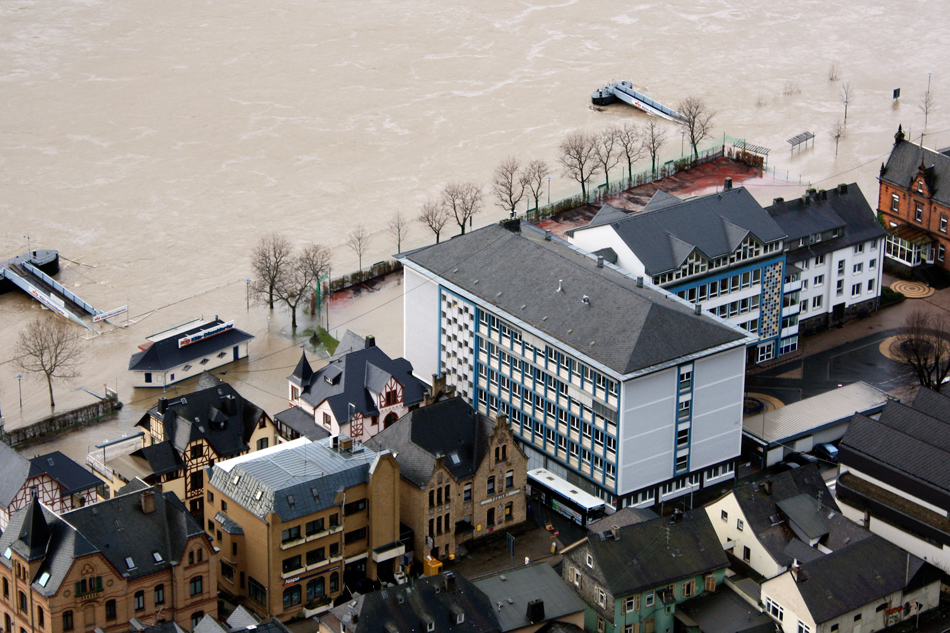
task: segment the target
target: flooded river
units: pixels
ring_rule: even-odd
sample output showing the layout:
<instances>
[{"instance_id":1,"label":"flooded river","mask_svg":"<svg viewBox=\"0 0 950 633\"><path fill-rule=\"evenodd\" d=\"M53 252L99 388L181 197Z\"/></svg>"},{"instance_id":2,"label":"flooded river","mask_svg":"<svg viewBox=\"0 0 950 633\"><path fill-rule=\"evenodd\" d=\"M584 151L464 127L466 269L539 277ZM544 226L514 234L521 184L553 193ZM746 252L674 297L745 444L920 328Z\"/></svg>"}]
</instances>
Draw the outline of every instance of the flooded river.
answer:
<instances>
[{"instance_id":1,"label":"flooded river","mask_svg":"<svg viewBox=\"0 0 950 633\"><path fill-rule=\"evenodd\" d=\"M356 269L357 257L345 245L347 231L362 221L373 235L366 263L385 259L397 246L384 225L396 210L414 217L421 203L451 180L467 180L486 185L495 166L507 155L556 163L557 145L571 129L596 130L621 121L643 122L646 117L621 104L599 112L589 108L591 91L610 81L626 80L670 107L688 95L702 96L716 112L715 131L773 149L768 163L777 173L750 187L760 201L799 194L808 182L822 188L856 180L875 206L875 176L899 122L917 138L925 121L918 104L932 71L935 108L929 115L927 145L950 145L950 84L937 66L950 50L950 22L933 13L934 5L911 1L796 0L756 4L737 0L678 0L667 2L435 2L430 0L221 2L62 0L1 0L0 22L0 259L37 247L57 249L68 259L58 279L101 310L129 304L133 324L83 342L86 359L77 381L57 387L60 409L90 401L76 386L117 388L126 406L116 422L59 444L78 457L94 442L127 430L159 394L132 390L127 360L147 335L189 318L219 316L256 335L249 360L225 377L272 414L284 406L285 377L300 353L286 313L246 304L247 253L263 232L283 232L299 244L312 240L333 248L335 274ZM9 428L33 421L49 412L44 384L23 378L21 413L13 352L17 332L41 309L18 293L0 295L0 406ZM361 300L341 302L329 325L372 333L393 356L401 353L401 288L392 285ZM854 91L837 157L830 129L845 114L839 84L828 79L834 63ZM425 226L413 222L402 244L407 249L433 241ZM553 170L552 199L574 194L577 185ZM807 130L816 134L814 145L791 154L785 140ZM670 126L663 161L683 152L679 130ZM504 214L488 196L475 225L496 221Z\"/></svg>"}]
</instances>

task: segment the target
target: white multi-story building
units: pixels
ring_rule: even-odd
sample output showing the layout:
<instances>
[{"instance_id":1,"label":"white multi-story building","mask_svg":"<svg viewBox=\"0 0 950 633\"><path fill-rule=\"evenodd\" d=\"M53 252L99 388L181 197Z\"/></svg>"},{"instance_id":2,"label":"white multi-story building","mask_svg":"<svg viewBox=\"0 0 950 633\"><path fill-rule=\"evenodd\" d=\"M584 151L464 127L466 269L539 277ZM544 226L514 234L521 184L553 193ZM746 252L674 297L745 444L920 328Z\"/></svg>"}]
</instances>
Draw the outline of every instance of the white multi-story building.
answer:
<instances>
[{"instance_id":1,"label":"white multi-story building","mask_svg":"<svg viewBox=\"0 0 950 633\"><path fill-rule=\"evenodd\" d=\"M731 187L731 179L726 179L722 193L682 200L659 190L642 210L631 212L606 205L588 225L568 232L574 245L614 260L620 269L634 275L646 275L657 285L751 333L747 362L761 363L798 348L797 290L786 287L783 249L785 234L746 189Z\"/></svg>"},{"instance_id":2,"label":"white multi-story building","mask_svg":"<svg viewBox=\"0 0 950 633\"><path fill-rule=\"evenodd\" d=\"M740 446L746 348L752 336L672 295L530 225L508 222L402 255L404 267L404 353L420 376L441 375L482 413L505 413L530 460L529 468L543 467L615 504L649 506L733 477Z\"/></svg>"},{"instance_id":3,"label":"white multi-story building","mask_svg":"<svg viewBox=\"0 0 950 633\"><path fill-rule=\"evenodd\" d=\"M778 199L766 210L786 234L786 295L790 289L798 291L798 326L801 333L806 335L878 309L882 281L885 231L876 220L874 213L856 184L852 183L829 191L810 191L798 199L787 201Z\"/></svg>"}]
</instances>

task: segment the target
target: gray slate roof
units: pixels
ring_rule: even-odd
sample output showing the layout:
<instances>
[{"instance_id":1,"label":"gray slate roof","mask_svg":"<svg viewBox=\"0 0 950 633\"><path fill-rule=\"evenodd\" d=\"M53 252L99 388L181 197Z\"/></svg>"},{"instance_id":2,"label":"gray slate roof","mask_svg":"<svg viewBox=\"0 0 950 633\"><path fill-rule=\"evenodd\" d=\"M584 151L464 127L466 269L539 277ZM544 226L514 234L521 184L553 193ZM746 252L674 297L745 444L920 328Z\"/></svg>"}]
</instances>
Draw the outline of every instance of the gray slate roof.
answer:
<instances>
[{"instance_id":1,"label":"gray slate roof","mask_svg":"<svg viewBox=\"0 0 950 633\"><path fill-rule=\"evenodd\" d=\"M548 563L536 563L477 578L472 584L484 593L495 608L495 613L503 633L532 625L527 616L527 604L537 599L543 600L545 620L551 620L586 610L586 605L567 585Z\"/></svg>"},{"instance_id":2,"label":"gray slate roof","mask_svg":"<svg viewBox=\"0 0 950 633\"><path fill-rule=\"evenodd\" d=\"M939 579L939 572L936 568L883 539L873 536L851 544L826 556L802 563L800 576L805 580L796 585L817 625L823 623L881 599L905 588L926 585Z\"/></svg>"},{"instance_id":3,"label":"gray slate roof","mask_svg":"<svg viewBox=\"0 0 950 633\"><path fill-rule=\"evenodd\" d=\"M790 249L789 261L798 261L874 239L884 237L886 232L877 221L875 214L855 182L835 189L807 194L802 198L774 203L765 209L789 238L787 245ZM812 244L807 239L811 235L837 229L842 229L840 237ZM806 237L806 246L799 249L799 241Z\"/></svg>"},{"instance_id":4,"label":"gray slate roof","mask_svg":"<svg viewBox=\"0 0 950 633\"><path fill-rule=\"evenodd\" d=\"M231 386L205 371L199 380L198 389L194 392L169 401L165 412L160 415L158 403L136 424L148 430L151 417L162 420L164 443L169 443L176 453L183 453L191 442L203 439L208 442L220 458L229 456L248 450L248 443L263 412L261 408L244 398ZM156 468L171 470L180 466L167 450L154 449L147 454L144 450L139 452Z\"/></svg>"},{"instance_id":5,"label":"gray slate roof","mask_svg":"<svg viewBox=\"0 0 950 633\"><path fill-rule=\"evenodd\" d=\"M950 471L945 467L950 459L950 397L921 388L912 407L896 401L888 402L878 421L856 413L840 444L848 450L947 492L950 491Z\"/></svg>"},{"instance_id":6,"label":"gray slate roof","mask_svg":"<svg viewBox=\"0 0 950 633\"><path fill-rule=\"evenodd\" d=\"M142 511L140 489L134 488L125 494L125 487L118 496L58 516L43 507L41 513L47 528L38 527L38 514L29 507L15 513L6 532L0 538L0 553L9 547L13 549L38 546L40 541L31 544L24 541L22 534L43 535L43 560L32 580L32 588L43 596L53 596L57 591L76 558L100 552L119 573L127 573L132 580L166 568L174 561L181 560L188 538L205 535L202 529L173 492L154 494L155 510L147 514ZM51 574L45 586L38 584L44 573ZM10 561L0 555L0 563L10 568ZM134 567L130 569L126 563L127 556L133 560ZM162 561L157 563L153 555L158 552Z\"/></svg>"},{"instance_id":7,"label":"gray slate roof","mask_svg":"<svg viewBox=\"0 0 950 633\"><path fill-rule=\"evenodd\" d=\"M315 407L326 401L337 421L344 425L350 418L349 405L354 405L354 412L367 417L378 415L379 411L373 394L380 394L391 376L403 387L403 405L408 406L420 403L424 399L425 390L423 384L412 375L412 365L404 358L392 359L372 343L371 347L364 347L333 358L325 367L307 376L309 362L305 370L301 364L307 362L304 356L288 380L301 387L301 399Z\"/></svg>"},{"instance_id":8,"label":"gray slate roof","mask_svg":"<svg viewBox=\"0 0 950 633\"><path fill-rule=\"evenodd\" d=\"M35 457L30 461L31 465L29 477L35 477L45 474L61 486L61 496L67 496L102 485L102 480L59 451L46 454Z\"/></svg>"},{"instance_id":9,"label":"gray slate roof","mask_svg":"<svg viewBox=\"0 0 950 633\"><path fill-rule=\"evenodd\" d=\"M499 225L491 225L456 238L402 255L407 266L426 269L514 318L527 323L563 344L621 374L643 370L724 345L741 343L746 335L704 314L696 315L691 306L652 286L637 287L635 280L611 267L597 268L595 259L557 238L545 239L542 231L523 223L518 234Z\"/></svg>"},{"instance_id":10,"label":"gray slate roof","mask_svg":"<svg viewBox=\"0 0 950 633\"><path fill-rule=\"evenodd\" d=\"M472 477L488 452L488 442L494 427L493 421L478 413L463 399L457 397L423 407L410 412L366 442L367 446L379 451L388 449L396 455L402 477L420 487L427 486L436 467L437 456L444 455L444 464L457 480Z\"/></svg>"},{"instance_id":11,"label":"gray slate roof","mask_svg":"<svg viewBox=\"0 0 950 633\"><path fill-rule=\"evenodd\" d=\"M287 409L276 414L274 417L275 422L280 422L298 433L298 434L311 440L316 440L330 437L331 433L326 428L321 425L316 424L314 416L301 408L296 406Z\"/></svg>"},{"instance_id":12,"label":"gray slate roof","mask_svg":"<svg viewBox=\"0 0 950 633\"><path fill-rule=\"evenodd\" d=\"M378 454L354 441L352 452L332 448L333 438L311 442L301 438L294 441L218 463L211 469L210 482L217 489L256 516L262 519L275 512L285 522L341 504L338 497L345 489L367 482L369 469Z\"/></svg>"},{"instance_id":13,"label":"gray slate roof","mask_svg":"<svg viewBox=\"0 0 950 633\"><path fill-rule=\"evenodd\" d=\"M950 205L950 157L901 139L896 143L880 176L882 181L904 188L912 187L919 173L919 168L922 163L927 171L926 175L927 185L933 198L944 205Z\"/></svg>"},{"instance_id":14,"label":"gray slate roof","mask_svg":"<svg viewBox=\"0 0 950 633\"><path fill-rule=\"evenodd\" d=\"M341 622L345 622L347 633L400 633L426 630L425 622L429 620L436 624L436 630L452 633L501 633L501 628L493 606L486 595L467 579L455 572L456 587L454 591L447 591L443 585L446 574L420 578L410 584L391 587L363 595L354 603L347 603L332 610L334 614ZM464 615L463 622L458 624L455 616L459 613ZM358 618L352 618L354 610Z\"/></svg>"},{"instance_id":15,"label":"gray slate roof","mask_svg":"<svg viewBox=\"0 0 950 633\"><path fill-rule=\"evenodd\" d=\"M190 329L180 334L153 342L147 349L133 354L129 363L129 371L160 371L170 369L191 361L225 350L244 342L255 337L234 327L221 333L182 347L178 347L178 339L227 322L217 318L213 321Z\"/></svg>"},{"instance_id":16,"label":"gray slate roof","mask_svg":"<svg viewBox=\"0 0 950 633\"><path fill-rule=\"evenodd\" d=\"M620 539L616 540L604 533L604 538L594 534L587 536L586 548L595 559L601 582L607 586L615 597L621 597L727 567L729 563L706 512L701 508L684 514L681 521L674 521L669 516L619 528Z\"/></svg>"},{"instance_id":17,"label":"gray slate roof","mask_svg":"<svg viewBox=\"0 0 950 633\"><path fill-rule=\"evenodd\" d=\"M31 469L31 462L5 443L0 442L0 507L7 508L12 502L28 477Z\"/></svg>"},{"instance_id":18,"label":"gray slate roof","mask_svg":"<svg viewBox=\"0 0 950 633\"><path fill-rule=\"evenodd\" d=\"M697 625L703 633L775 633L776 627L773 620L766 614L750 607L749 603L728 587L723 587L713 594L708 592L677 605L674 617L681 619L684 615Z\"/></svg>"},{"instance_id":19,"label":"gray slate roof","mask_svg":"<svg viewBox=\"0 0 950 633\"><path fill-rule=\"evenodd\" d=\"M785 233L744 188L735 188L719 193L683 201L667 196L656 195L640 212L631 214L612 225L617 234L644 265L647 274L652 276L679 269L695 249L710 259L730 255L750 233L762 244L785 238Z\"/></svg>"}]
</instances>

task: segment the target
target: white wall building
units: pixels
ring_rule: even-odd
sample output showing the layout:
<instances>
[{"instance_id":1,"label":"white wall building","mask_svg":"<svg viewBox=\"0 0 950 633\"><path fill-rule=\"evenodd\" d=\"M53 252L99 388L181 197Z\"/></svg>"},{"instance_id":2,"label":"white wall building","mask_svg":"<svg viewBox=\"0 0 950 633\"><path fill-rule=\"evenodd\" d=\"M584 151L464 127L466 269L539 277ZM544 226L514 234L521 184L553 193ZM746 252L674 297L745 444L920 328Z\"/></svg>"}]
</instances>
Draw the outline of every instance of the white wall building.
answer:
<instances>
[{"instance_id":1,"label":"white wall building","mask_svg":"<svg viewBox=\"0 0 950 633\"><path fill-rule=\"evenodd\" d=\"M510 223L490 226L446 242L405 254L404 335L406 356L421 376L442 375L483 414L499 412L507 415L530 460L529 468L543 467L615 504L649 506L732 477L740 446L746 344L752 339L746 332L700 311L681 299L622 272L532 226Z\"/></svg>"}]
</instances>

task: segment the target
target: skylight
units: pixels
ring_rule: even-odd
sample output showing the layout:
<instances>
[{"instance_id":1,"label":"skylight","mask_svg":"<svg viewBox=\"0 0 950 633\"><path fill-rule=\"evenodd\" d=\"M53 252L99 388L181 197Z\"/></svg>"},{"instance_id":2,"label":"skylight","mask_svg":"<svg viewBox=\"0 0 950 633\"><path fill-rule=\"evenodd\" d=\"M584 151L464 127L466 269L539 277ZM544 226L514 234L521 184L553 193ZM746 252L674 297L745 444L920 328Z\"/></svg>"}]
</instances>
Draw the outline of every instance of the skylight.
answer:
<instances>
[{"instance_id":1,"label":"skylight","mask_svg":"<svg viewBox=\"0 0 950 633\"><path fill-rule=\"evenodd\" d=\"M163 562L163 558L159 552L156 551L152 553L154 561L157 563L159 563Z\"/></svg>"},{"instance_id":2,"label":"skylight","mask_svg":"<svg viewBox=\"0 0 950 633\"><path fill-rule=\"evenodd\" d=\"M129 570L136 568L133 559L130 557L125 557L125 562Z\"/></svg>"},{"instance_id":3,"label":"skylight","mask_svg":"<svg viewBox=\"0 0 950 633\"><path fill-rule=\"evenodd\" d=\"M45 587L47 584L50 578L50 574L47 572L43 572L41 576L40 577L38 582L41 587Z\"/></svg>"},{"instance_id":4,"label":"skylight","mask_svg":"<svg viewBox=\"0 0 950 633\"><path fill-rule=\"evenodd\" d=\"M240 479L240 474L236 474L232 479L232 483L233 485L237 485L239 483Z\"/></svg>"},{"instance_id":5,"label":"skylight","mask_svg":"<svg viewBox=\"0 0 950 633\"><path fill-rule=\"evenodd\" d=\"M259 501L261 498L263 493L263 489L258 489L254 496L254 500Z\"/></svg>"},{"instance_id":6,"label":"skylight","mask_svg":"<svg viewBox=\"0 0 950 633\"><path fill-rule=\"evenodd\" d=\"M8 547L4 552L4 557L8 559L11 559L12 555L12 550Z\"/></svg>"}]
</instances>

